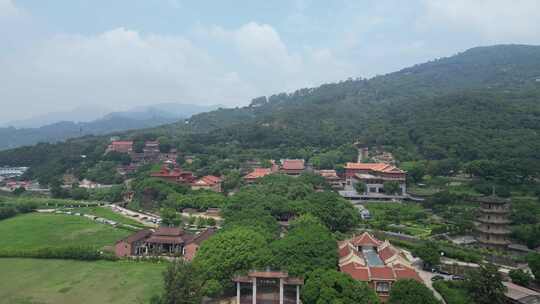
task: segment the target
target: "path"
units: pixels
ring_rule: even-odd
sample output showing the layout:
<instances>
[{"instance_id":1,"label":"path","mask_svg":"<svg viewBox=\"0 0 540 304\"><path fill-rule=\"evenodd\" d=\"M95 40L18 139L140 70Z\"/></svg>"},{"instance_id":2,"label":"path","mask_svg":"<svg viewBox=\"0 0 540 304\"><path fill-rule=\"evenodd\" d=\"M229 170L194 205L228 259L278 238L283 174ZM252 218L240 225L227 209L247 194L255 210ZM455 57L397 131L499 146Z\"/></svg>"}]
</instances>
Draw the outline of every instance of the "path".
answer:
<instances>
[{"instance_id":1,"label":"path","mask_svg":"<svg viewBox=\"0 0 540 304\"><path fill-rule=\"evenodd\" d=\"M435 275L439 275L445 278L445 280L450 280L452 276L435 273L434 273L427 271L424 270L419 267L416 267L416 269L424 283L428 288L432 290L436 298L440 300L442 303L446 303L443 298L433 286L433 282L431 280Z\"/></svg>"},{"instance_id":2,"label":"path","mask_svg":"<svg viewBox=\"0 0 540 304\"><path fill-rule=\"evenodd\" d=\"M135 211L121 207L116 204L111 204L106 207L110 207L112 211L128 217L138 222L147 226L154 227L158 227L161 221L160 217L154 214L143 213L141 212Z\"/></svg>"}]
</instances>

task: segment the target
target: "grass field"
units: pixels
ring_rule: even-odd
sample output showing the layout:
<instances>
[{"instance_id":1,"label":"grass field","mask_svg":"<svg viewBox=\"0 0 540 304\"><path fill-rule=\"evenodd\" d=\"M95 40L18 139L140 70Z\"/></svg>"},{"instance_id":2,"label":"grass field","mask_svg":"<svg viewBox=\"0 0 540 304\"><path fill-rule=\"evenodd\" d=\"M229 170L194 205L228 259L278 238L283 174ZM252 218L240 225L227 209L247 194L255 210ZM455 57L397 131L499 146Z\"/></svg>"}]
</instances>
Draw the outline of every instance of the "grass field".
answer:
<instances>
[{"instance_id":1,"label":"grass field","mask_svg":"<svg viewBox=\"0 0 540 304\"><path fill-rule=\"evenodd\" d=\"M73 303L86 304L104 304L108 303L123 304L128 304L148 303L148 298L161 292L162 284L162 271L166 268L166 263L156 264L152 263L120 261L116 262L104 261L89 262L64 260L14 259L0 259L0 304L69 304Z\"/></svg>"},{"instance_id":2,"label":"grass field","mask_svg":"<svg viewBox=\"0 0 540 304\"><path fill-rule=\"evenodd\" d=\"M23 250L40 248L45 247L54 247L86 245L101 247L108 245L113 245L116 241L132 233L126 230L115 228L111 226L94 222L92 220L78 216L35 213L29 213L0 221L0 249L9 250Z\"/></svg>"}]
</instances>

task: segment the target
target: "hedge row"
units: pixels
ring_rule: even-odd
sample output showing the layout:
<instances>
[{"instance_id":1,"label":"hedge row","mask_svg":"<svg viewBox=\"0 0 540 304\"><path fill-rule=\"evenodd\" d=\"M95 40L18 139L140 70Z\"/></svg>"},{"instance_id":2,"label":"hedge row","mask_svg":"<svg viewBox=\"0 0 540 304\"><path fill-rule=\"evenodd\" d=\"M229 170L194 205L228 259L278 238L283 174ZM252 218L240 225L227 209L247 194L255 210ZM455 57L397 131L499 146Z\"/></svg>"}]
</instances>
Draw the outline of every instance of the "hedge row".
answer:
<instances>
[{"instance_id":1,"label":"hedge row","mask_svg":"<svg viewBox=\"0 0 540 304\"><path fill-rule=\"evenodd\" d=\"M10 250L0 249L0 257L7 258L12 258L16 257L21 258L32 258L55 259L63 259L84 260L88 261L97 260L116 260L117 258L111 252L103 252L94 247L88 246L68 246L64 247L47 247L30 250Z\"/></svg>"},{"instance_id":2,"label":"hedge row","mask_svg":"<svg viewBox=\"0 0 540 304\"><path fill-rule=\"evenodd\" d=\"M14 216L21 213L27 213L35 211L36 207L36 205L32 203L14 204L8 204L0 203L0 220L6 219Z\"/></svg>"}]
</instances>

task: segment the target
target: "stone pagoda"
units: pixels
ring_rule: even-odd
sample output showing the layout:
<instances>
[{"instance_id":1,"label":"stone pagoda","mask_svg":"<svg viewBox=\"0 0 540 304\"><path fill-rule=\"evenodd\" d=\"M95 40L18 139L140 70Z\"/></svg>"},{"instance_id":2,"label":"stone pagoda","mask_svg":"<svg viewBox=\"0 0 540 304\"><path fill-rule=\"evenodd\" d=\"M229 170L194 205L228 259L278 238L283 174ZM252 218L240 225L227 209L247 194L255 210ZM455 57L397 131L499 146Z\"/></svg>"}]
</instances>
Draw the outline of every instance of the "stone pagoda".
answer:
<instances>
[{"instance_id":1,"label":"stone pagoda","mask_svg":"<svg viewBox=\"0 0 540 304\"><path fill-rule=\"evenodd\" d=\"M477 240L483 247L498 249L505 249L510 243L508 236L510 233L508 226L510 222L509 218L510 210L510 199L506 199L491 195L493 196L481 197L474 200L480 204L478 211L479 215L476 221Z\"/></svg>"}]
</instances>

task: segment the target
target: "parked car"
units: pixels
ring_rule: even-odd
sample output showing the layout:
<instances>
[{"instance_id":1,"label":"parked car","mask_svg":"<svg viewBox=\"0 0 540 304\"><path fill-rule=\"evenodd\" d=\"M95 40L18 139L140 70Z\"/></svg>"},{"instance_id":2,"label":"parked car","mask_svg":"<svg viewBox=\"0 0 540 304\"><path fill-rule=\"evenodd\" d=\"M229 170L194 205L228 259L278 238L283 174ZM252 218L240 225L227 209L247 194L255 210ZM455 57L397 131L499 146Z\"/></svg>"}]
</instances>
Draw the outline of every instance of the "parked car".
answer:
<instances>
[{"instance_id":1,"label":"parked car","mask_svg":"<svg viewBox=\"0 0 540 304\"><path fill-rule=\"evenodd\" d=\"M431 280L431 281L435 282L436 281L440 281L446 279L442 276L440 275L436 275L432 277Z\"/></svg>"},{"instance_id":2,"label":"parked car","mask_svg":"<svg viewBox=\"0 0 540 304\"><path fill-rule=\"evenodd\" d=\"M457 275L452 275L451 278L451 280L464 280L464 277Z\"/></svg>"}]
</instances>

